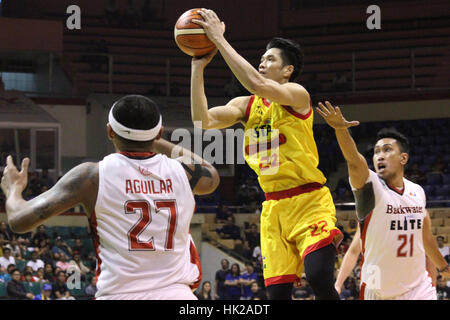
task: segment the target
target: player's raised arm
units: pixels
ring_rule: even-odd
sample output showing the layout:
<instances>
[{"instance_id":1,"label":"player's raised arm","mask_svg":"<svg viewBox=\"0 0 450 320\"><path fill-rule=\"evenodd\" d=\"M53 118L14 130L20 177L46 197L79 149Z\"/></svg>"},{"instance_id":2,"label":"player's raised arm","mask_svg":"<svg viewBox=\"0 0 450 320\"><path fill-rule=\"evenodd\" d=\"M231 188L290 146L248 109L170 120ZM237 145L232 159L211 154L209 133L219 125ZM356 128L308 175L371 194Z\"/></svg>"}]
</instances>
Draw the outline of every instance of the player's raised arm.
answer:
<instances>
[{"instance_id":1,"label":"player's raised arm","mask_svg":"<svg viewBox=\"0 0 450 320\"><path fill-rule=\"evenodd\" d=\"M359 256L361 252L360 235L360 231L358 227L353 239L349 248L344 256L343 260L336 279L335 285L336 291L340 294L343 287L345 281L348 277L354 268L357 262Z\"/></svg>"},{"instance_id":2,"label":"player's raised arm","mask_svg":"<svg viewBox=\"0 0 450 320\"><path fill-rule=\"evenodd\" d=\"M360 125L358 121L347 121L342 114L339 107L333 107L330 102L326 101L326 106L319 102L319 107L315 110L323 117L327 124L334 128L338 143L345 159L347 162L349 175L352 186L357 189L361 189L365 184L369 175L369 169L364 156L359 153L356 145L348 130L349 127Z\"/></svg>"},{"instance_id":3,"label":"player's raised arm","mask_svg":"<svg viewBox=\"0 0 450 320\"><path fill-rule=\"evenodd\" d=\"M263 55L260 66L261 72L258 72L253 66L234 50L234 49L227 41L224 36L225 27L223 22L221 22L214 11L202 8L199 12L205 21L194 19L191 21L202 26L210 40L214 43L229 67L241 84L251 93L278 103L282 105L286 105L290 106L296 111L303 114L309 113L310 107L310 98L308 92L299 84L292 82L287 82L294 70L294 66L289 64L282 65L281 73L282 79L287 79L287 81L276 81L263 75L265 71L264 66L268 61L279 59L278 63L282 63L281 58L269 50Z\"/></svg>"},{"instance_id":4,"label":"player's raised arm","mask_svg":"<svg viewBox=\"0 0 450 320\"><path fill-rule=\"evenodd\" d=\"M206 67L217 52L217 50L215 50L207 55L199 58L195 57L192 59L191 80L191 114L192 120L195 126L204 129L220 129L232 126L233 125L240 121L244 121L246 107L249 101L249 97L238 97L233 99L224 106L220 106L208 109L208 104L204 88L204 68Z\"/></svg>"},{"instance_id":5,"label":"player's raised arm","mask_svg":"<svg viewBox=\"0 0 450 320\"><path fill-rule=\"evenodd\" d=\"M71 208L80 203L84 205L87 209L92 209L98 189L98 163L84 163L72 169L57 182L52 188L29 201L23 200L22 193L27 184L27 172L29 163L29 159L25 158L22 163L22 167L20 173L14 165L11 156L7 156L7 165L4 171L1 184L2 189L6 197L6 210L8 222L12 230L16 233L25 233L32 230L51 217L59 214Z\"/></svg>"},{"instance_id":6,"label":"player's raised arm","mask_svg":"<svg viewBox=\"0 0 450 320\"><path fill-rule=\"evenodd\" d=\"M431 224L431 220L427 211L424 219L423 232L423 240L425 252L427 256L431 261L437 268L440 273L445 277L450 278L450 268L447 262L440 252L435 239L432 233Z\"/></svg>"},{"instance_id":7,"label":"player's raised arm","mask_svg":"<svg viewBox=\"0 0 450 320\"><path fill-rule=\"evenodd\" d=\"M220 177L217 171L210 163L188 150L172 143L164 139L156 139L152 145L152 151L164 154L171 158L179 160L185 170L194 194L200 195L212 193L218 186L220 181Z\"/></svg>"}]
</instances>

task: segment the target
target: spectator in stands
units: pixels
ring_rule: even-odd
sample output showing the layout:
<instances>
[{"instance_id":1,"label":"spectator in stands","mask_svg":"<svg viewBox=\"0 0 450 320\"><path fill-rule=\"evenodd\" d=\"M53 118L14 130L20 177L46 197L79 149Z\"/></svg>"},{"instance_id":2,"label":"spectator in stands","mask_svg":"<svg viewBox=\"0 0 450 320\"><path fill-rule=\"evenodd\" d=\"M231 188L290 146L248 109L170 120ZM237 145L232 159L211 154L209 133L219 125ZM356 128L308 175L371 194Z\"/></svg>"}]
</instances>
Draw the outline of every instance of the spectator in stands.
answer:
<instances>
[{"instance_id":1,"label":"spectator in stands","mask_svg":"<svg viewBox=\"0 0 450 320\"><path fill-rule=\"evenodd\" d=\"M357 221L354 219L350 219L348 227L344 230L352 237L354 236L357 229Z\"/></svg>"},{"instance_id":2,"label":"spectator in stands","mask_svg":"<svg viewBox=\"0 0 450 320\"><path fill-rule=\"evenodd\" d=\"M437 238L436 238L439 250L448 263L450 263L450 246L446 245L445 245L443 236L437 236Z\"/></svg>"},{"instance_id":3,"label":"spectator in stands","mask_svg":"<svg viewBox=\"0 0 450 320\"><path fill-rule=\"evenodd\" d=\"M23 250L21 244L20 246L17 239L18 238L14 236L10 243L5 246L11 250L11 254L15 259L20 260L24 260L23 257Z\"/></svg>"},{"instance_id":4,"label":"spectator in stands","mask_svg":"<svg viewBox=\"0 0 450 320\"><path fill-rule=\"evenodd\" d=\"M226 275L225 280L225 285L227 293L227 299L230 300L240 300L241 296L241 288L240 275L241 277L239 264L235 263L231 266L230 272Z\"/></svg>"},{"instance_id":5,"label":"spectator in stands","mask_svg":"<svg viewBox=\"0 0 450 320\"><path fill-rule=\"evenodd\" d=\"M246 271L241 274L240 279L240 283L242 287L242 299L245 300L250 300L252 296L251 285L253 282L257 282L258 278L258 277L254 269L254 267L252 263L245 263Z\"/></svg>"},{"instance_id":6,"label":"spectator in stands","mask_svg":"<svg viewBox=\"0 0 450 320\"><path fill-rule=\"evenodd\" d=\"M72 255L72 250L63 240L61 236L58 236L56 239L55 244L52 249L53 258L56 260L58 260L60 255L63 254L64 254L69 257Z\"/></svg>"},{"instance_id":7,"label":"spectator in stands","mask_svg":"<svg viewBox=\"0 0 450 320\"><path fill-rule=\"evenodd\" d=\"M5 268L4 268L0 266L0 282L2 283L6 283L11 280L11 276L10 275ZM13 267L15 268L14 264Z\"/></svg>"},{"instance_id":8,"label":"spectator in stands","mask_svg":"<svg viewBox=\"0 0 450 320\"><path fill-rule=\"evenodd\" d=\"M4 248L3 246L3 255L4 256L0 257L0 267L7 269L10 264L16 264L15 258L11 255L11 249L5 246Z\"/></svg>"},{"instance_id":9,"label":"spectator in stands","mask_svg":"<svg viewBox=\"0 0 450 320\"><path fill-rule=\"evenodd\" d=\"M41 184L41 186L46 186L48 190L49 189L54 185L54 183L53 179L49 176L47 167L46 169L45 167L44 169L42 169L40 180Z\"/></svg>"},{"instance_id":10,"label":"spectator in stands","mask_svg":"<svg viewBox=\"0 0 450 320\"><path fill-rule=\"evenodd\" d=\"M447 170L447 166L448 164L444 162L442 156L440 155L438 156L437 156L436 160L433 164L431 168L431 172L434 173L445 173Z\"/></svg>"},{"instance_id":11,"label":"spectator in stands","mask_svg":"<svg viewBox=\"0 0 450 320\"><path fill-rule=\"evenodd\" d=\"M38 282L43 283L48 282L44 277L44 268L39 268L36 274L36 276L34 276L37 283Z\"/></svg>"},{"instance_id":12,"label":"spectator in stands","mask_svg":"<svg viewBox=\"0 0 450 320\"><path fill-rule=\"evenodd\" d=\"M235 226L235 220L234 216L232 216L227 218L227 221L223 228L217 230L217 232L222 239L226 239L241 240L240 227L239 228L236 224Z\"/></svg>"},{"instance_id":13,"label":"spectator in stands","mask_svg":"<svg viewBox=\"0 0 450 320\"><path fill-rule=\"evenodd\" d=\"M421 171L418 164L417 163L413 163L415 164L412 164L410 171L409 169L406 175L406 178L413 182L417 184L422 185L426 182L426 178L425 174Z\"/></svg>"},{"instance_id":14,"label":"spectator in stands","mask_svg":"<svg viewBox=\"0 0 450 320\"><path fill-rule=\"evenodd\" d=\"M291 295L292 300L313 300L313 293L311 287L310 287L305 275L302 275L301 282L301 286L299 287L293 288L292 293L292 297Z\"/></svg>"},{"instance_id":15,"label":"spectator in stands","mask_svg":"<svg viewBox=\"0 0 450 320\"><path fill-rule=\"evenodd\" d=\"M232 211L226 205L220 204L217 211L216 216L216 223L223 223L227 221L228 219L228 217L232 217L233 215Z\"/></svg>"},{"instance_id":16,"label":"spectator in stands","mask_svg":"<svg viewBox=\"0 0 450 320\"><path fill-rule=\"evenodd\" d=\"M81 275L81 279L84 280L87 274L91 272L91 270L86 266L84 264L81 260L81 258L80 254L76 251L74 251L73 259L69 262L70 266L74 267L76 271L80 273Z\"/></svg>"},{"instance_id":17,"label":"spectator in stands","mask_svg":"<svg viewBox=\"0 0 450 320\"><path fill-rule=\"evenodd\" d=\"M81 259L86 260L88 257L88 253L85 247L83 242L82 242L81 238L77 237L78 238L75 238L73 247L72 248L72 252L78 252L80 255Z\"/></svg>"},{"instance_id":18,"label":"spectator in stands","mask_svg":"<svg viewBox=\"0 0 450 320\"><path fill-rule=\"evenodd\" d=\"M436 287L438 300L450 300L450 289L447 285L446 279L440 275L438 275L437 278L437 282Z\"/></svg>"},{"instance_id":19,"label":"spectator in stands","mask_svg":"<svg viewBox=\"0 0 450 320\"><path fill-rule=\"evenodd\" d=\"M38 272L36 271L40 268L42 268L46 265L44 263L40 258L39 260L39 255L38 251L33 251L31 254L31 260L27 262L27 267L31 267L34 272Z\"/></svg>"},{"instance_id":20,"label":"spectator in stands","mask_svg":"<svg viewBox=\"0 0 450 320\"><path fill-rule=\"evenodd\" d=\"M0 254L3 255L3 247L5 247L8 243L9 245L9 241L5 239L5 238L4 234L0 233Z\"/></svg>"},{"instance_id":21,"label":"spectator in stands","mask_svg":"<svg viewBox=\"0 0 450 320\"><path fill-rule=\"evenodd\" d=\"M261 289L257 281L253 281L250 287L252 295L253 296L249 299L252 300L267 300L267 297L264 291L264 290Z\"/></svg>"},{"instance_id":22,"label":"spectator in stands","mask_svg":"<svg viewBox=\"0 0 450 320\"><path fill-rule=\"evenodd\" d=\"M71 265L67 260L67 256L64 254L60 254L59 259L56 263L56 267L58 267L63 271L67 271L68 268L72 266Z\"/></svg>"},{"instance_id":23,"label":"spectator in stands","mask_svg":"<svg viewBox=\"0 0 450 320\"><path fill-rule=\"evenodd\" d=\"M56 281L56 277L55 277L53 269L53 265L50 263L46 263L44 269L44 279L52 283L55 281Z\"/></svg>"},{"instance_id":24,"label":"spectator in stands","mask_svg":"<svg viewBox=\"0 0 450 320\"><path fill-rule=\"evenodd\" d=\"M250 228L249 232L246 232L245 235L245 239L248 241L250 249L253 251L255 247L260 246L260 234L258 231L258 227L256 224L252 223L250 226Z\"/></svg>"},{"instance_id":25,"label":"spectator in stands","mask_svg":"<svg viewBox=\"0 0 450 320\"><path fill-rule=\"evenodd\" d=\"M252 258L252 254L253 252L249 246L249 242L246 240L245 240L242 242L235 243L234 252L235 252L241 256L246 260L251 260Z\"/></svg>"},{"instance_id":26,"label":"spectator in stands","mask_svg":"<svg viewBox=\"0 0 450 320\"><path fill-rule=\"evenodd\" d=\"M20 281L21 275L20 271L16 268L12 270L10 274L12 279L7 283L7 293L9 298L12 299L17 300L21 300L34 299L34 295L30 293L27 293L24 284Z\"/></svg>"},{"instance_id":27,"label":"spectator in stands","mask_svg":"<svg viewBox=\"0 0 450 320\"><path fill-rule=\"evenodd\" d=\"M63 271L59 271L57 274L57 279L55 283L52 285L53 289L52 294L53 298L60 300L75 300L70 294L69 290L66 284L66 273Z\"/></svg>"},{"instance_id":28,"label":"spectator in stands","mask_svg":"<svg viewBox=\"0 0 450 320\"><path fill-rule=\"evenodd\" d=\"M39 294L35 296L34 300L53 300L51 299L52 291L52 285L47 283L48 284L44 284L42 288L42 292Z\"/></svg>"},{"instance_id":29,"label":"spectator in stands","mask_svg":"<svg viewBox=\"0 0 450 320\"><path fill-rule=\"evenodd\" d=\"M49 243L47 241L43 240L42 240L39 246L38 253L41 260L45 263L53 263L53 258Z\"/></svg>"},{"instance_id":30,"label":"spectator in stands","mask_svg":"<svg viewBox=\"0 0 450 320\"><path fill-rule=\"evenodd\" d=\"M105 6L105 13L106 21L108 25L115 25L119 24L120 18L120 14L118 2L117 0L107 0Z\"/></svg>"},{"instance_id":31,"label":"spectator in stands","mask_svg":"<svg viewBox=\"0 0 450 320\"><path fill-rule=\"evenodd\" d=\"M243 204L243 209L245 212L252 213L258 213L258 215L261 211L261 202L259 190L256 186L250 187L250 188L248 192L248 196L245 200Z\"/></svg>"},{"instance_id":32,"label":"spectator in stands","mask_svg":"<svg viewBox=\"0 0 450 320\"><path fill-rule=\"evenodd\" d=\"M346 91L349 89L347 79L344 73L338 72L335 76L332 81L332 86L334 90L339 92Z\"/></svg>"},{"instance_id":33,"label":"spectator in stands","mask_svg":"<svg viewBox=\"0 0 450 320\"><path fill-rule=\"evenodd\" d=\"M26 282L37 282L35 277L34 277L32 272L28 271L27 271L23 273L23 281Z\"/></svg>"},{"instance_id":34,"label":"spectator in stands","mask_svg":"<svg viewBox=\"0 0 450 320\"><path fill-rule=\"evenodd\" d=\"M13 238L13 233L10 231L6 222L2 221L0 224L0 233L4 235L4 239L7 240L8 244Z\"/></svg>"},{"instance_id":35,"label":"spectator in stands","mask_svg":"<svg viewBox=\"0 0 450 320\"><path fill-rule=\"evenodd\" d=\"M202 283L201 290L199 290L196 294L198 300L212 300L211 293L211 285L210 281L206 281Z\"/></svg>"},{"instance_id":36,"label":"spectator in stands","mask_svg":"<svg viewBox=\"0 0 450 320\"><path fill-rule=\"evenodd\" d=\"M344 287L340 295L341 300L354 300L359 298L359 290L356 286L355 279L352 277L348 277L344 283Z\"/></svg>"},{"instance_id":37,"label":"spectator in stands","mask_svg":"<svg viewBox=\"0 0 450 320\"><path fill-rule=\"evenodd\" d=\"M97 285L96 287L97 281L97 279L94 275L90 280L90 284L86 287L85 292L85 293L90 299L94 298L97 291Z\"/></svg>"},{"instance_id":38,"label":"spectator in stands","mask_svg":"<svg viewBox=\"0 0 450 320\"><path fill-rule=\"evenodd\" d=\"M226 288L224 284L226 276L229 272L229 261L226 259L222 259L221 262L221 269L217 271L216 270L215 279L215 299L218 300L224 300L227 298L226 293Z\"/></svg>"}]
</instances>

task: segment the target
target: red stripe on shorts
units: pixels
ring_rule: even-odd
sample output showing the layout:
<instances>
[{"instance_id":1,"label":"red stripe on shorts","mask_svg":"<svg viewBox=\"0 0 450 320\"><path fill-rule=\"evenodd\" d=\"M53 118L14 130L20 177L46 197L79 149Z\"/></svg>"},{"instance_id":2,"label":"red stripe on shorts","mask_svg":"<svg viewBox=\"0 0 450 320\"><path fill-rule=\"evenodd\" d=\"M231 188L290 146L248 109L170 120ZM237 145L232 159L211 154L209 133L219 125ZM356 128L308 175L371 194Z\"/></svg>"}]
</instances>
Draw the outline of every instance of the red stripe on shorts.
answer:
<instances>
[{"instance_id":1,"label":"red stripe on shorts","mask_svg":"<svg viewBox=\"0 0 450 320\"><path fill-rule=\"evenodd\" d=\"M265 285L266 287L271 285L287 283L292 283L300 280L297 275L293 274L288 274L290 275L285 275L277 276L265 279Z\"/></svg>"},{"instance_id":2,"label":"red stripe on shorts","mask_svg":"<svg viewBox=\"0 0 450 320\"><path fill-rule=\"evenodd\" d=\"M338 247L343 238L343 235L341 231L337 229L332 229L329 236L307 247L302 256L303 261L305 257L305 256L310 253L322 248L332 243L336 237L338 237L334 244L336 248Z\"/></svg>"}]
</instances>

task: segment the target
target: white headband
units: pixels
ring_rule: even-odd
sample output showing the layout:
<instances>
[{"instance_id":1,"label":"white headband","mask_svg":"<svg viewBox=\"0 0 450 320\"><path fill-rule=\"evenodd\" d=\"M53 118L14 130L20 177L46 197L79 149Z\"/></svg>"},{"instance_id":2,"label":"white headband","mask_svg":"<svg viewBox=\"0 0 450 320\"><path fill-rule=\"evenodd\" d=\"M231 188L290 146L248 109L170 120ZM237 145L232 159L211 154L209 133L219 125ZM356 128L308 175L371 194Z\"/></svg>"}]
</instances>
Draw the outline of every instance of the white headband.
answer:
<instances>
[{"instance_id":1,"label":"white headband","mask_svg":"<svg viewBox=\"0 0 450 320\"><path fill-rule=\"evenodd\" d=\"M147 130L142 130L129 128L124 126L118 122L116 120L113 115L113 111L114 105L113 105L109 113L108 120L111 127L115 133L124 138L129 140L138 141L148 141L152 140L157 136L160 131L162 124L162 117L160 116L159 122L154 128Z\"/></svg>"}]
</instances>

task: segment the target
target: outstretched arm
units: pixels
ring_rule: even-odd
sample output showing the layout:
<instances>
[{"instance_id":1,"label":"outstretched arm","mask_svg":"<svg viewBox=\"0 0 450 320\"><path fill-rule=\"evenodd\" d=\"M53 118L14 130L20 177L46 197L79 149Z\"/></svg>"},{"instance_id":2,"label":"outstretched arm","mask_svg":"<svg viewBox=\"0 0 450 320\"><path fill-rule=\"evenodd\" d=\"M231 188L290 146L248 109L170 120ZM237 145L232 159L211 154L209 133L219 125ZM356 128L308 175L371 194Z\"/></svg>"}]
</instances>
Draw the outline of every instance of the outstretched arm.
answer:
<instances>
[{"instance_id":1,"label":"outstretched arm","mask_svg":"<svg viewBox=\"0 0 450 320\"><path fill-rule=\"evenodd\" d=\"M450 268L447 262L440 252L437 245L435 238L433 236L431 226L431 221L428 210L424 219L423 232L423 240L425 252L427 256L431 261L437 268L440 273L445 277L450 278Z\"/></svg>"},{"instance_id":2,"label":"outstretched arm","mask_svg":"<svg viewBox=\"0 0 450 320\"><path fill-rule=\"evenodd\" d=\"M299 84L292 82L281 84L276 81L266 78L257 71L251 64L235 51L233 47L228 43L224 36L225 27L224 23L220 21L217 15L214 11L206 9L202 9L198 11L202 16L205 21L194 19L191 22L201 25L204 29L209 39L214 43L232 72L240 82L249 92L276 102L282 105L286 105L290 106L298 112L304 114L308 113L310 109L310 97L307 91Z\"/></svg>"},{"instance_id":3,"label":"outstretched arm","mask_svg":"<svg viewBox=\"0 0 450 320\"><path fill-rule=\"evenodd\" d=\"M178 145L176 145L164 139L158 139L153 142L152 147L152 151L164 154L169 157L180 161L185 170L194 194L200 195L212 193L218 186L220 181L220 177L216 169L208 162L194 153Z\"/></svg>"},{"instance_id":4,"label":"outstretched arm","mask_svg":"<svg viewBox=\"0 0 450 320\"><path fill-rule=\"evenodd\" d=\"M26 158L22 161L22 167L20 173L14 165L11 156L7 156L7 165L4 171L1 184L2 189L6 196L6 210L8 222L12 230L17 233L25 233L32 230L51 217L59 214L71 208L80 203L88 207L92 204L93 194L95 198L98 190L98 163L84 163L72 169L57 182L52 188L29 201L25 201L21 195L27 184L27 173L30 159Z\"/></svg>"},{"instance_id":5,"label":"outstretched arm","mask_svg":"<svg viewBox=\"0 0 450 320\"><path fill-rule=\"evenodd\" d=\"M344 283L347 278L350 274L354 268L357 262L359 256L361 252L360 237L360 231L358 227L351 244L349 248L344 256L341 267L339 270L337 278L335 283L335 287L338 293L340 294Z\"/></svg>"},{"instance_id":6,"label":"outstretched arm","mask_svg":"<svg viewBox=\"0 0 450 320\"><path fill-rule=\"evenodd\" d=\"M347 163L350 180L353 187L360 190L365 184L369 176L369 169L364 156L359 153L356 145L348 130L349 127L360 125L358 121L347 121L342 114L339 107L334 108L329 101L325 101L326 107L319 101L319 108L316 108L317 112L323 117L327 124L334 128L337 140L344 157L346 159Z\"/></svg>"}]
</instances>

